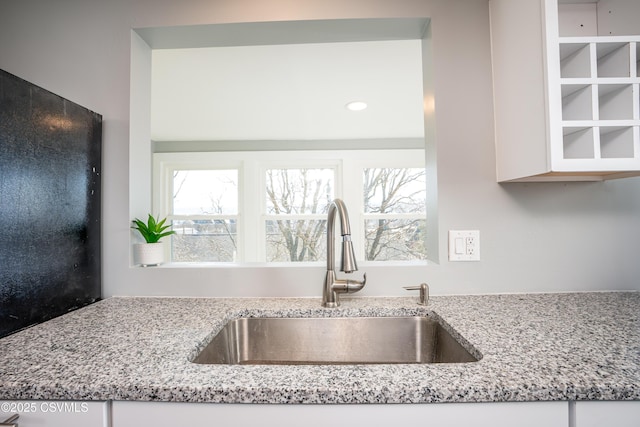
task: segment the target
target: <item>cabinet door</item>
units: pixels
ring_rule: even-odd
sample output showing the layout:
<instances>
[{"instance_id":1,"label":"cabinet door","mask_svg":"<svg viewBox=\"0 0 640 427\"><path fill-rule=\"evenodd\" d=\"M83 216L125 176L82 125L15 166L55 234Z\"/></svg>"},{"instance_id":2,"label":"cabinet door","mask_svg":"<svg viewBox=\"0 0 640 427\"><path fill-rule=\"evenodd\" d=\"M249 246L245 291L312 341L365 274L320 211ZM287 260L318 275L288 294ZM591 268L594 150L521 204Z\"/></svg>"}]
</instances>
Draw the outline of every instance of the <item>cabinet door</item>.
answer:
<instances>
[{"instance_id":1,"label":"cabinet door","mask_svg":"<svg viewBox=\"0 0 640 427\"><path fill-rule=\"evenodd\" d=\"M108 402L53 401L35 401L0 401L0 423L15 414L19 414L19 418L15 422L21 427L108 427Z\"/></svg>"},{"instance_id":2,"label":"cabinet door","mask_svg":"<svg viewBox=\"0 0 640 427\"><path fill-rule=\"evenodd\" d=\"M352 427L356 426L381 427L402 425L452 427L463 426L486 427L568 427L568 402L496 403L396 404L321 405L233 404L139 402L113 402L112 427L132 427L144 425L158 427L174 427L180 425L192 427L219 426L254 427L258 425L262 427L327 427Z\"/></svg>"},{"instance_id":3,"label":"cabinet door","mask_svg":"<svg viewBox=\"0 0 640 427\"><path fill-rule=\"evenodd\" d=\"M586 402L575 402L575 427L636 427L640 426L640 401L590 401Z\"/></svg>"}]
</instances>

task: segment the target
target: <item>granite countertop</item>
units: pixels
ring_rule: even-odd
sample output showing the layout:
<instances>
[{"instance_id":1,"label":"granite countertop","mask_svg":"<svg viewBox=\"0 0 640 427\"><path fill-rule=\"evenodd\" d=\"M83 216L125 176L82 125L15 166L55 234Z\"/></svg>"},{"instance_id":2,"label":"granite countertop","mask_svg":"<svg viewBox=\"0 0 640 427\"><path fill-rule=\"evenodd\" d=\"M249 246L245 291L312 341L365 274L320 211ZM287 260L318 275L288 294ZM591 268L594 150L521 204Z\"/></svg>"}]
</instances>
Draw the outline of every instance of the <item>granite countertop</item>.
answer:
<instances>
[{"instance_id":1,"label":"granite countertop","mask_svg":"<svg viewBox=\"0 0 640 427\"><path fill-rule=\"evenodd\" d=\"M564 400L640 400L640 292L615 293L532 294L432 297L428 307L416 305L417 298L354 297L342 299L341 308L323 309L318 298L110 298L0 340L0 399L46 399L266 403L402 403ZM471 351L483 356L475 363L451 364L243 366L193 364L189 361L229 319L242 316L371 316L416 315L434 312L472 345Z\"/></svg>"}]
</instances>

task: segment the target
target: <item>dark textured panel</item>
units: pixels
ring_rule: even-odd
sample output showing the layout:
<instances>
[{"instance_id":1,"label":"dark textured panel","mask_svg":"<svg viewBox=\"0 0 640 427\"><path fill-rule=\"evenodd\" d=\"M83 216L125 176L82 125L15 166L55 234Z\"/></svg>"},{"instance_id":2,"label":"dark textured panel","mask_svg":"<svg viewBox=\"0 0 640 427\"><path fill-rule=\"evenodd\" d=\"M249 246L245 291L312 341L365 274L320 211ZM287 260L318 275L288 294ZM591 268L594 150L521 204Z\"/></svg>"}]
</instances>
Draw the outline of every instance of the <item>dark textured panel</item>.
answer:
<instances>
[{"instance_id":1,"label":"dark textured panel","mask_svg":"<svg viewBox=\"0 0 640 427\"><path fill-rule=\"evenodd\" d=\"M8 73L0 69L0 337L27 326L49 319L98 300L101 294L100 233L100 188L102 119L99 115Z\"/></svg>"}]
</instances>

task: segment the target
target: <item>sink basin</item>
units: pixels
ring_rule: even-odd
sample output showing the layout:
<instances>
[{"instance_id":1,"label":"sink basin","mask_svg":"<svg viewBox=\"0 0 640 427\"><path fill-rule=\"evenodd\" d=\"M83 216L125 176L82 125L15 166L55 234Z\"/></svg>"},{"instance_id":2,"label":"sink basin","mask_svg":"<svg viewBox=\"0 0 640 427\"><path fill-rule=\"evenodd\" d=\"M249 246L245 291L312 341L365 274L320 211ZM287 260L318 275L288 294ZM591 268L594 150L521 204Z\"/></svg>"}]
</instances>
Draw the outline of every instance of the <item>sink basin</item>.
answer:
<instances>
[{"instance_id":1,"label":"sink basin","mask_svg":"<svg viewBox=\"0 0 640 427\"><path fill-rule=\"evenodd\" d=\"M354 317L332 318L240 318L229 321L192 362L200 364L395 364L452 363L473 362L479 360L471 354L436 320L428 316L408 317Z\"/></svg>"}]
</instances>

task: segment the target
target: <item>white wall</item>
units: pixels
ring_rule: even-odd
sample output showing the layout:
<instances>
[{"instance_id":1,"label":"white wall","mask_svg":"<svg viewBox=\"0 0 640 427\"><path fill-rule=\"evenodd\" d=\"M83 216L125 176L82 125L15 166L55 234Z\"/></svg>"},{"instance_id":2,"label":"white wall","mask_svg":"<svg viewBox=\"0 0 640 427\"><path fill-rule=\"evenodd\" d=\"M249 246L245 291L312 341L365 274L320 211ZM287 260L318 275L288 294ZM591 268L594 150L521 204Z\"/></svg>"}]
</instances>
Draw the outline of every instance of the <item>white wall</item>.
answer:
<instances>
[{"instance_id":1,"label":"white wall","mask_svg":"<svg viewBox=\"0 0 640 427\"><path fill-rule=\"evenodd\" d=\"M105 295L301 295L320 296L323 268L245 268L183 269L171 268L145 269L129 267L129 84L131 28L155 26L277 20L422 16L432 17L436 111L440 250L445 253L448 229L480 229L482 261L478 263L449 263L443 254L439 265L401 269L366 268L370 282L362 295L402 295L401 285L430 282L433 294L624 289L639 289L640 266L636 242L640 241L640 178L598 183L496 184L495 175L488 8L486 0L263 0L20 0L0 0L0 68L8 71L104 115L103 200L103 283Z\"/></svg>"}]
</instances>

